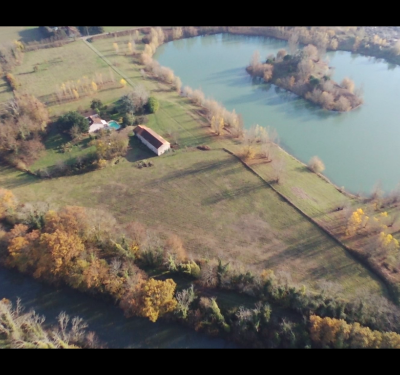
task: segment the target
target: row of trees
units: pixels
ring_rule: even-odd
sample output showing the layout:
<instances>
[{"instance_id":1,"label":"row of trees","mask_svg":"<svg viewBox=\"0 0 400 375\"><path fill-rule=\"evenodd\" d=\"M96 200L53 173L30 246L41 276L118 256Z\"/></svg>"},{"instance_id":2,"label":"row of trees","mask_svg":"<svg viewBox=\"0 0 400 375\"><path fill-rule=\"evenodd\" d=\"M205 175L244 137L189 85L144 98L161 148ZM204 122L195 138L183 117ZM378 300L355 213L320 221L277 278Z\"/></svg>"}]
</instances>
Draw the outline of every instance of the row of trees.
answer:
<instances>
[{"instance_id":1,"label":"row of trees","mask_svg":"<svg viewBox=\"0 0 400 375\"><path fill-rule=\"evenodd\" d=\"M104 88L115 84L116 82L113 71L109 67L109 72L107 76L103 75L103 73L95 73L91 78L84 76L79 79L75 81L70 81L64 82L60 85L56 87L55 95L58 101L61 102L67 100L76 100L81 97L93 95ZM123 87L124 85L120 82Z\"/></svg>"},{"instance_id":2,"label":"row of trees","mask_svg":"<svg viewBox=\"0 0 400 375\"><path fill-rule=\"evenodd\" d=\"M13 229L2 237L2 241L6 243L6 253L1 253L2 260L9 266L17 268L19 271L29 273L35 277L54 282L63 282L77 289L110 295L119 303L128 316L133 315L144 316L155 322L161 315L174 310L177 301L173 297L176 284L171 280L162 281L149 278L135 263L142 259L143 264L152 264L158 260L152 256L159 251L160 239L147 232L143 226L133 223L118 231L115 219L104 212L89 210L79 207L67 207L59 211L36 212L42 219L34 220L18 208L12 211L8 210L9 220L15 220L19 222Z\"/></svg>"},{"instance_id":3,"label":"row of trees","mask_svg":"<svg viewBox=\"0 0 400 375\"><path fill-rule=\"evenodd\" d=\"M197 106L201 106L204 110L207 118L210 122L211 130L217 135L221 135L223 130L223 129L228 130L231 135L236 138L242 137L244 133L243 129L244 125L241 114L237 114L235 110L229 111L220 103L211 98L206 98L205 95L201 89L196 89L194 90L188 86L185 86L182 91L182 95L186 97Z\"/></svg>"},{"instance_id":4,"label":"row of trees","mask_svg":"<svg viewBox=\"0 0 400 375\"><path fill-rule=\"evenodd\" d=\"M310 331L312 341L318 346L324 348L400 348L400 335L393 332L380 332L367 327L363 327L358 323L347 324L344 319L333 319L328 317L322 318L313 314L310 318L310 322L311 326Z\"/></svg>"}]
</instances>

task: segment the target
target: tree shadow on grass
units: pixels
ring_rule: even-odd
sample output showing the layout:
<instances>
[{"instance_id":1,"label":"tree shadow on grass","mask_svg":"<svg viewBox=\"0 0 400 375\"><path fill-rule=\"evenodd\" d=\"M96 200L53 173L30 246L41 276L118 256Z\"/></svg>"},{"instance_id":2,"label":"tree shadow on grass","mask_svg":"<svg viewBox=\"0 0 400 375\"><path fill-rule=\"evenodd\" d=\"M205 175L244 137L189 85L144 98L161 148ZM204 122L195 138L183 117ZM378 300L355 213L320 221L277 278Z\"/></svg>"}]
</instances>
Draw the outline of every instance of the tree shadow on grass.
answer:
<instances>
[{"instance_id":1,"label":"tree shadow on grass","mask_svg":"<svg viewBox=\"0 0 400 375\"><path fill-rule=\"evenodd\" d=\"M215 172L217 169L219 174L223 171L221 169L228 168L238 162L232 158L228 158L222 161L205 161L199 162L192 164L189 168L177 170L171 173L163 178L164 181L168 181L183 178L190 176L199 176L204 175L208 173Z\"/></svg>"},{"instance_id":2,"label":"tree shadow on grass","mask_svg":"<svg viewBox=\"0 0 400 375\"><path fill-rule=\"evenodd\" d=\"M130 148L127 153L125 157L129 162L136 162L141 160L153 158L157 156L157 155L146 147L137 137L133 136L134 137L130 137L130 143L129 141Z\"/></svg>"},{"instance_id":3,"label":"tree shadow on grass","mask_svg":"<svg viewBox=\"0 0 400 375\"><path fill-rule=\"evenodd\" d=\"M0 186L6 189L14 189L23 186L34 184L39 182L40 180L39 178L28 174L28 173L16 171L14 168L2 165L0 167L0 174L4 176L10 175L8 179L7 177L4 182L3 180ZM10 176L11 172L16 174L14 176Z\"/></svg>"},{"instance_id":4,"label":"tree shadow on grass","mask_svg":"<svg viewBox=\"0 0 400 375\"><path fill-rule=\"evenodd\" d=\"M35 27L37 28L33 28L25 29L19 32L20 40L24 43L26 43L34 41L39 41L45 38L44 34L41 31L39 27Z\"/></svg>"},{"instance_id":5,"label":"tree shadow on grass","mask_svg":"<svg viewBox=\"0 0 400 375\"><path fill-rule=\"evenodd\" d=\"M201 201L201 205L208 206L216 204L222 201L227 200L237 199L243 196L246 196L251 193L259 190L265 187L261 184L255 184L253 185L249 185L245 186L235 189L226 189L205 199Z\"/></svg>"}]
</instances>

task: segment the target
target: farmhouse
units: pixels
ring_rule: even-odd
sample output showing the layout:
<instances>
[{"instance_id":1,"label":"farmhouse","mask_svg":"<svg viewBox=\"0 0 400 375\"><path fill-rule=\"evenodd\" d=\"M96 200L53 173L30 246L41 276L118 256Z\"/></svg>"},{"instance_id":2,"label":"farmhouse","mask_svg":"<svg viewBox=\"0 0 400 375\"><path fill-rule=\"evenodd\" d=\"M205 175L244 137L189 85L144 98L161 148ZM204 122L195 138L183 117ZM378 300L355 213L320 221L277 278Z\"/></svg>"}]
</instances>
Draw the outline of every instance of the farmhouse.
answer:
<instances>
[{"instance_id":1,"label":"farmhouse","mask_svg":"<svg viewBox=\"0 0 400 375\"><path fill-rule=\"evenodd\" d=\"M107 121L103 120L96 114L95 114L87 117L86 118L88 119L89 123L89 133L95 132L103 128L109 127Z\"/></svg>"},{"instance_id":2,"label":"farmhouse","mask_svg":"<svg viewBox=\"0 0 400 375\"><path fill-rule=\"evenodd\" d=\"M139 125L133 130L136 135L145 145L159 156L161 155L170 148L170 143L151 129L143 125Z\"/></svg>"}]
</instances>

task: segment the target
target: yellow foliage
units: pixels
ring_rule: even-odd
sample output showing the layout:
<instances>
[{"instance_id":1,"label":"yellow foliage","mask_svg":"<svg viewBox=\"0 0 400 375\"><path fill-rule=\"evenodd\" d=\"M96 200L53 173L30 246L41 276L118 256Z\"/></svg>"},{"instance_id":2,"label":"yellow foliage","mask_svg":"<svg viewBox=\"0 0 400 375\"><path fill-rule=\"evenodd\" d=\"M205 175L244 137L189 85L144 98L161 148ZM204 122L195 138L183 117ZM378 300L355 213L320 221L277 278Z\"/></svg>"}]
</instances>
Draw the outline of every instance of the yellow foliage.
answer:
<instances>
[{"instance_id":1,"label":"yellow foliage","mask_svg":"<svg viewBox=\"0 0 400 375\"><path fill-rule=\"evenodd\" d=\"M79 94L77 90L75 89L72 90L72 91L75 98L75 99L79 99Z\"/></svg>"},{"instance_id":2,"label":"yellow foliage","mask_svg":"<svg viewBox=\"0 0 400 375\"><path fill-rule=\"evenodd\" d=\"M131 42L128 42L128 49L130 53L133 53L133 47Z\"/></svg>"},{"instance_id":3,"label":"yellow foliage","mask_svg":"<svg viewBox=\"0 0 400 375\"><path fill-rule=\"evenodd\" d=\"M136 257L138 256L140 248L138 244L134 241L129 247L129 251Z\"/></svg>"},{"instance_id":4,"label":"yellow foliage","mask_svg":"<svg viewBox=\"0 0 400 375\"><path fill-rule=\"evenodd\" d=\"M249 144L245 145L243 145L240 151L240 157L245 161L253 160L256 155L253 145Z\"/></svg>"},{"instance_id":5,"label":"yellow foliage","mask_svg":"<svg viewBox=\"0 0 400 375\"><path fill-rule=\"evenodd\" d=\"M67 273L67 269L71 267L71 260L81 254L85 249L84 245L80 237L72 233L68 233L58 229L53 233L45 233L40 236L40 244L46 255L42 255L42 266L37 275L44 271L48 267L47 271L49 271L54 274Z\"/></svg>"},{"instance_id":6,"label":"yellow foliage","mask_svg":"<svg viewBox=\"0 0 400 375\"><path fill-rule=\"evenodd\" d=\"M358 230L364 227L369 219L369 218L364 212L361 208L360 208L355 211L354 211L349 219L347 224L346 235L352 235L356 234Z\"/></svg>"},{"instance_id":7,"label":"yellow foliage","mask_svg":"<svg viewBox=\"0 0 400 375\"><path fill-rule=\"evenodd\" d=\"M317 344L323 346L337 347L339 344L353 348L400 348L400 335L394 332L384 332L374 331L367 327L363 327L358 323L349 324L344 320L335 319L327 317L322 318L313 314L310 318L311 325L310 332L311 339Z\"/></svg>"},{"instance_id":8,"label":"yellow foliage","mask_svg":"<svg viewBox=\"0 0 400 375\"><path fill-rule=\"evenodd\" d=\"M98 89L97 84L93 81L92 80L91 85L94 92L95 90L95 93Z\"/></svg>"},{"instance_id":9,"label":"yellow foliage","mask_svg":"<svg viewBox=\"0 0 400 375\"><path fill-rule=\"evenodd\" d=\"M17 201L13 193L9 190L4 189L0 188L0 220L6 217L7 215L8 214L13 212L17 206Z\"/></svg>"},{"instance_id":10,"label":"yellow foliage","mask_svg":"<svg viewBox=\"0 0 400 375\"><path fill-rule=\"evenodd\" d=\"M264 269L261 274L261 279L262 277L263 282L265 282L269 279L274 277L275 275L274 276L274 271L271 269Z\"/></svg>"},{"instance_id":11,"label":"yellow foliage","mask_svg":"<svg viewBox=\"0 0 400 375\"><path fill-rule=\"evenodd\" d=\"M177 304L174 294L176 286L176 284L171 278L164 281L161 280L149 279L144 285L142 293L141 315L149 318L149 320L153 322L157 321L158 317L174 310Z\"/></svg>"},{"instance_id":12,"label":"yellow foliage","mask_svg":"<svg viewBox=\"0 0 400 375\"><path fill-rule=\"evenodd\" d=\"M390 234L385 234L384 232L380 232L378 239L379 247L385 250L391 251L389 250L395 250L399 248L399 241Z\"/></svg>"},{"instance_id":13,"label":"yellow foliage","mask_svg":"<svg viewBox=\"0 0 400 375\"><path fill-rule=\"evenodd\" d=\"M25 248L28 244L29 243L25 237L14 237L10 242L8 248L9 256L11 257L10 261L10 265L13 266L18 264L20 260L21 256L21 250Z\"/></svg>"},{"instance_id":14,"label":"yellow foliage","mask_svg":"<svg viewBox=\"0 0 400 375\"><path fill-rule=\"evenodd\" d=\"M113 47L117 54L119 51L119 47L117 43L115 41L113 44Z\"/></svg>"},{"instance_id":15,"label":"yellow foliage","mask_svg":"<svg viewBox=\"0 0 400 375\"><path fill-rule=\"evenodd\" d=\"M97 167L100 169L102 169L106 167L107 165L107 161L104 159L99 159L97 162Z\"/></svg>"},{"instance_id":16,"label":"yellow foliage","mask_svg":"<svg viewBox=\"0 0 400 375\"><path fill-rule=\"evenodd\" d=\"M24 46L22 42L15 40L14 43L16 45L17 49L20 49L18 50L23 51L25 47Z\"/></svg>"},{"instance_id":17,"label":"yellow foliage","mask_svg":"<svg viewBox=\"0 0 400 375\"><path fill-rule=\"evenodd\" d=\"M122 78L121 77L120 83L122 87L125 87L127 84L126 80Z\"/></svg>"},{"instance_id":18,"label":"yellow foliage","mask_svg":"<svg viewBox=\"0 0 400 375\"><path fill-rule=\"evenodd\" d=\"M17 267L21 271L25 271L28 266L33 264L34 260L32 254L33 247L36 243L36 240L40 237L40 233L37 229L27 234L28 226L20 224L17 224L7 235L9 241L7 250L8 250L9 257L7 260L7 264L12 267Z\"/></svg>"}]
</instances>

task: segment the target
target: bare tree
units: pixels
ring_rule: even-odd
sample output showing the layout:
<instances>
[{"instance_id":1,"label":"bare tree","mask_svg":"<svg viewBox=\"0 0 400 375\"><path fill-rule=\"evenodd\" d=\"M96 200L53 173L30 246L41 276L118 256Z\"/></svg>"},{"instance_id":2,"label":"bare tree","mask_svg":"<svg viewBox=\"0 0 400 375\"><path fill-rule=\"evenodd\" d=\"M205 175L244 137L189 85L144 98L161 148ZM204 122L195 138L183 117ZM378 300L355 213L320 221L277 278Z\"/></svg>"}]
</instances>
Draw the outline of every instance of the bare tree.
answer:
<instances>
[{"instance_id":1,"label":"bare tree","mask_svg":"<svg viewBox=\"0 0 400 375\"><path fill-rule=\"evenodd\" d=\"M314 172L317 173L321 173L325 168L324 164L321 159L317 156L313 156L310 160L308 164L309 169Z\"/></svg>"},{"instance_id":2,"label":"bare tree","mask_svg":"<svg viewBox=\"0 0 400 375\"><path fill-rule=\"evenodd\" d=\"M146 88L142 85L138 84L126 95L122 98L122 102L125 107L126 112L133 112L142 110L143 107L147 104L150 94Z\"/></svg>"},{"instance_id":3,"label":"bare tree","mask_svg":"<svg viewBox=\"0 0 400 375\"><path fill-rule=\"evenodd\" d=\"M344 96L340 96L338 100L334 103L334 108L338 111L344 112L349 110L351 109L351 105L349 100Z\"/></svg>"},{"instance_id":4,"label":"bare tree","mask_svg":"<svg viewBox=\"0 0 400 375\"><path fill-rule=\"evenodd\" d=\"M174 86L175 88L178 93L181 93L182 83L180 78L176 76L175 75Z\"/></svg>"},{"instance_id":5,"label":"bare tree","mask_svg":"<svg viewBox=\"0 0 400 375\"><path fill-rule=\"evenodd\" d=\"M307 58L300 61L297 67L300 79L304 81L308 79L309 75L312 73L313 69L313 65L314 65L311 59Z\"/></svg>"},{"instance_id":6,"label":"bare tree","mask_svg":"<svg viewBox=\"0 0 400 375\"><path fill-rule=\"evenodd\" d=\"M353 81L350 78L346 77L342 80L341 85L342 87L346 89L352 93L354 92L355 85Z\"/></svg>"},{"instance_id":7,"label":"bare tree","mask_svg":"<svg viewBox=\"0 0 400 375\"><path fill-rule=\"evenodd\" d=\"M251 59L250 62L250 66L253 68L260 64L260 53L257 49L253 54Z\"/></svg>"},{"instance_id":8,"label":"bare tree","mask_svg":"<svg viewBox=\"0 0 400 375\"><path fill-rule=\"evenodd\" d=\"M200 281L201 284L207 287L214 287L218 284L217 267L214 263L207 263L202 266L201 270Z\"/></svg>"},{"instance_id":9,"label":"bare tree","mask_svg":"<svg viewBox=\"0 0 400 375\"><path fill-rule=\"evenodd\" d=\"M262 144L261 147L260 152L262 157L266 158L268 160L273 160L275 156L275 149L274 144L270 141L267 142Z\"/></svg>"},{"instance_id":10,"label":"bare tree","mask_svg":"<svg viewBox=\"0 0 400 375\"><path fill-rule=\"evenodd\" d=\"M186 320L190 305L194 300L195 298L195 294L193 284L188 288L176 293L177 307L177 311L181 313L184 320L185 318Z\"/></svg>"},{"instance_id":11,"label":"bare tree","mask_svg":"<svg viewBox=\"0 0 400 375\"><path fill-rule=\"evenodd\" d=\"M290 54L295 54L298 48L299 35L297 31L293 31L288 40L288 46Z\"/></svg>"},{"instance_id":12,"label":"bare tree","mask_svg":"<svg viewBox=\"0 0 400 375\"><path fill-rule=\"evenodd\" d=\"M202 105L204 103L205 97L204 93L200 90L202 89L197 89L193 91L192 98L195 104L200 105Z\"/></svg>"},{"instance_id":13,"label":"bare tree","mask_svg":"<svg viewBox=\"0 0 400 375\"><path fill-rule=\"evenodd\" d=\"M183 31L182 27L174 27L172 30L172 36L174 40L179 39L183 36Z\"/></svg>"},{"instance_id":14,"label":"bare tree","mask_svg":"<svg viewBox=\"0 0 400 375\"><path fill-rule=\"evenodd\" d=\"M311 44L308 44L307 46L303 48L303 52L305 59L317 60L319 57L318 48Z\"/></svg>"}]
</instances>

